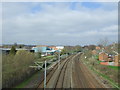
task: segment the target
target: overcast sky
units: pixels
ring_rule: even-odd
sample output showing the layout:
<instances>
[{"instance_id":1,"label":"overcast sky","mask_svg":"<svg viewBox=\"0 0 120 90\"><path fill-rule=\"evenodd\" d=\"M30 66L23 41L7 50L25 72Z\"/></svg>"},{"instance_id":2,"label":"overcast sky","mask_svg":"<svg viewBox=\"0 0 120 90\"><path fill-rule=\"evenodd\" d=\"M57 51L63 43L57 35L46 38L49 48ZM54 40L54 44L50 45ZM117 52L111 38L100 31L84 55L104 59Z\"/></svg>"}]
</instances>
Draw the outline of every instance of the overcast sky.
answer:
<instances>
[{"instance_id":1,"label":"overcast sky","mask_svg":"<svg viewBox=\"0 0 120 90\"><path fill-rule=\"evenodd\" d=\"M118 24L117 26L118 20L118 3L113 3L108 3L102 2L104 3L96 2L98 3L90 2L92 3L84 2L68 2L70 3L64 2L58 2L51 3L53 2L46 3L48 2L41 3L43 2L35 3L26 2L22 3L14 3L10 2L12 3L3 3L2 8L3 17L1 18L3 19L2 24L2 34L3 44L12 44L16 42L22 44L32 44L53 45L81 45L96 44L100 41L99 40L105 37L107 37L110 43L115 42L116 42L118 38Z\"/></svg>"}]
</instances>

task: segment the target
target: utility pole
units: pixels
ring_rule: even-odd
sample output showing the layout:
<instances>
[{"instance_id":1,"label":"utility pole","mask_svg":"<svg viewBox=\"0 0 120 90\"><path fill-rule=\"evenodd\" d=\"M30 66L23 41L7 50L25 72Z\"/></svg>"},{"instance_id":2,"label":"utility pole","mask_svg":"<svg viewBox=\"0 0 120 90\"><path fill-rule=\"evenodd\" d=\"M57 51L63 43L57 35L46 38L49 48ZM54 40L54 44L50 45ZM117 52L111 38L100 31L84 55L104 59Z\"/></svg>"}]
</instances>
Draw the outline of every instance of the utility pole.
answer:
<instances>
[{"instance_id":1,"label":"utility pole","mask_svg":"<svg viewBox=\"0 0 120 90\"><path fill-rule=\"evenodd\" d=\"M46 71L47 70L47 62L46 61L45 62L34 62L35 63L35 66L29 66L30 68L35 68L35 69L38 69L38 70L43 69L44 70L44 90L46 89L46 72L48 72ZM49 61L47 61L52 63L52 60ZM42 65L40 65L41 63ZM60 60L60 59L59 59ZM58 62L59 63L59 62ZM44 65L44 66L43 66Z\"/></svg>"},{"instance_id":2,"label":"utility pole","mask_svg":"<svg viewBox=\"0 0 120 90\"><path fill-rule=\"evenodd\" d=\"M66 54L66 60L67 58L67 52Z\"/></svg>"},{"instance_id":3,"label":"utility pole","mask_svg":"<svg viewBox=\"0 0 120 90\"><path fill-rule=\"evenodd\" d=\"M45 60L45 64L44 75L44 90L45 90L46 86L46 62Z\"/></svg>"},{"instance_id":4,"label":"utility pole","mask_svg":"<svg viewBox=\"0 0 120 90\"><path fill-rule=\"evenodd\" d=\"M60 51L59 49L58 58L58 70L60 67Z\"/></svg>"}]
</instances>

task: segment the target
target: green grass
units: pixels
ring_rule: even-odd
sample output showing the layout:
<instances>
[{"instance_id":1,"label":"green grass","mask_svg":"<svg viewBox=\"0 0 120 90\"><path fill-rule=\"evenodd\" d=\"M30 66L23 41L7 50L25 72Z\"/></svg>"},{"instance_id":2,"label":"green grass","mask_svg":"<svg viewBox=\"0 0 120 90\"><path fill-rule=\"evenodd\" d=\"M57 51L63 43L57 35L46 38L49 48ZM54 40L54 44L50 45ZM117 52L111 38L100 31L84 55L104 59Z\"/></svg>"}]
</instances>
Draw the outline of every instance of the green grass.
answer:
<instances>
[{"instance_id":1,"label":"green grass","mask_svg":"<svg viewBox=\"0 0 120 90\"><path fill-rule=\"evenodd\" d=\"M120 70L120 66L107 66L110 68L116 70Z\"/></svg>"},{"instance_id":2,"label":"green grass","mask_svg":"<svg viewBox=\"0 0 120 90\"><path fill-rule=\"evenodd\" d=\"M90 67L91 69L92 70L96 73L101 76L107 80L112 84L114 88L116 88L120 89L120 86L116 85L118 84L116 83L106 75L103 74L99 72L92 67Z\"/></svg>"},{"instance_id":3,"label":"green grass","mask_svg":"<svg viewBox=\"0 0 120 90\"><path fill-rule=\"evenodd\" d=\"M101 61L97 61L98 63L99 65Z\"/></svg>"},{"instance_id":4,"label":"green grass","mask_svg":"<svg viewBox=\"0 0 120 90\"><path fill-rule=\"evenodd\" d=\"M99 58L98 55L95 55L94 58L97 59Z\"/></svg>"},{"instance_id":5,"label":"green grass","mask_svg":"<svg viewBox=\"0 0 120 90\"><path fill-rule=\"evenodd\" d=\"M120 70L120 66L112 66L108 65L107 67L108 67L115 70ZM98 63L99 65L101 61L97 61ZM105 65L104 64L104 66L105 66Z\"/></svg>"},{"instance_id":6,"label":"green grass","mask_svg":"<svg viewBox=\"0 0 120 90\"><path fill-rule=\"evenodd\" d=\"M47 56L42 58L46 59L50 59L55 57L53 56Z\"/></svg>"},{"instance_id":7,"label":"green grass","mask_svg":"<svg viewBox=\"0 0 120 90\"><path fill-rule=\"evenodd\" d=\"M39 72L36 73L26 80L19 84L20 85L15 86L15 88L24 88L30 81L34 80L35 77L37 77Z\"/></svg>"}]
</instances>

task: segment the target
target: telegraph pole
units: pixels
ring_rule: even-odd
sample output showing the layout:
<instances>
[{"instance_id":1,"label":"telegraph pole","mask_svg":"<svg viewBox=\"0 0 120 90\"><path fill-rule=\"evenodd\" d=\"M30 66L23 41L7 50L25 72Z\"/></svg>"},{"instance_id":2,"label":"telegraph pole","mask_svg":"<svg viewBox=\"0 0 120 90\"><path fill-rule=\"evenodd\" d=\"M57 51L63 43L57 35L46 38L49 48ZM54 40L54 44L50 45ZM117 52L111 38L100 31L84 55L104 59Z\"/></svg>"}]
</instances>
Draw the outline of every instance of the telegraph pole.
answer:
<instances>
[{"instance_id":1,"label":"telegraph pole","mask_svg":"<svg viewBox=\"0 0 120 90\"><path fill-rule=\"evenodd\" d=\"M45 90L46 86L46 62L45 60L45 64L44 75L44 90Z\"/></svg>"},{"instance_id":2,"label":"telegraph pole","mask_svg":"<svg viewBox=\"0 0 120 90\"><path fill-rule=\"evenodd\" d=\"M66 60L67 58L67 52L66 54Z\"/></svg>"},{"instance_id":3,"label":"telegraph pole","mask_svg":"<svg viewBox=\"0 0 120 90\"><path fill-rule=\"evenodd\" d=\"M58 70L60 67L60 51L59 49L58 58Z\"/></svg>"}]
</instances>

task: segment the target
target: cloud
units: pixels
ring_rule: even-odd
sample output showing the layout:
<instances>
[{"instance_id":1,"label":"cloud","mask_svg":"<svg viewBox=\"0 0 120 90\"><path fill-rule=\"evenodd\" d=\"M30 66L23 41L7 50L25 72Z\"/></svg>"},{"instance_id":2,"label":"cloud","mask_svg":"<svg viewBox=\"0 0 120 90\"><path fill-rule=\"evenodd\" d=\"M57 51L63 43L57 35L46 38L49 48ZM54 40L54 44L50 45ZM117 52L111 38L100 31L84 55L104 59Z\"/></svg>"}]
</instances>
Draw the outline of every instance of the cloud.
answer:
<instances>
[{"instance_id":1,"label":"cloud","mask_svg":"<svg viewBox=\"0 0 120 90\"><path fill-rule=\"evenodd\" d=\"M86 42L95 44L97 40L99 40L101 37L106 36L112 40L112 41L116 41L117 39L117 29L117 15L118 15L116 7L110 11L107 7L107 6L111 6L114 4L115 6L115 3L100 3L101 4L99 8L92 8L92 10L89 8L84 6L80 3L70 3L60 3L56 2L58 3L4 3L3 6L3 13L4 17L3 18L3 43L14 43L14 42L30 44L62 44L64 45L69 44L73 45L78 44L86 44Z\"/></svg>"}]
</instances>

